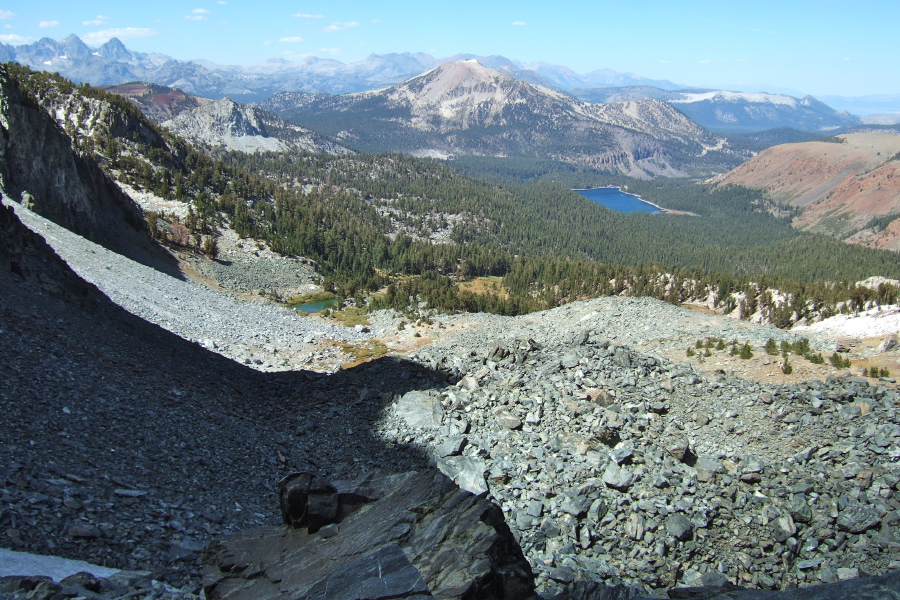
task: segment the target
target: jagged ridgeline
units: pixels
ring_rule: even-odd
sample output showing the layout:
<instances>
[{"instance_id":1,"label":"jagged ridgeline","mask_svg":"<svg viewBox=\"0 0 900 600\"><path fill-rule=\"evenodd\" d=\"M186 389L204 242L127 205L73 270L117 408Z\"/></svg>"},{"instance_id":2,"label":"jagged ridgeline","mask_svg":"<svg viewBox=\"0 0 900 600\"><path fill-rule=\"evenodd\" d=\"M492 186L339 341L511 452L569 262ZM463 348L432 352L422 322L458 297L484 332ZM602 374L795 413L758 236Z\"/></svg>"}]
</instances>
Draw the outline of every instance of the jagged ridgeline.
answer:
<instances>
[{"instance_id":1,"label":"jagged ridgeline","mask_svg":"<svg viewBox=\"0 0 900 600\"><path fill-rule=\"evenodd\" d=\"M750 282L791 293L798 303L834 303L851 298L851 282L875 275L900 278L900 257L892 253L847 246L830 239L796 232L787 222L770 216L761 194L740 187L714 188L686 181L638 183L644 196L665 206L692 212L699 216L619 214L590 202L560 184L505 185L462 175L449 164L396 154L331 156L322 154L221 152L214 158L192 149L187 143L153 124L123 98L88 86L76 86L61 78L10 64L2 66L3 76L60 122L80 154L92 158L115 180L163 198L189 203L187 216L147 213L152 236L199 249L222 227L229 226L242 235L265 239L278 251L312 258L327 277L326 285L347 298L390 286L373 304L405 307L416 295L434 308L520 313L583 297L625 293L657 296L675 302L716 292L724 299L728 292L748 289ZM504 277L496 292L475 294L457 286L459 280L479 276ZM187 232L176 240L175 229Z\"/></svg>"}]
</instances>

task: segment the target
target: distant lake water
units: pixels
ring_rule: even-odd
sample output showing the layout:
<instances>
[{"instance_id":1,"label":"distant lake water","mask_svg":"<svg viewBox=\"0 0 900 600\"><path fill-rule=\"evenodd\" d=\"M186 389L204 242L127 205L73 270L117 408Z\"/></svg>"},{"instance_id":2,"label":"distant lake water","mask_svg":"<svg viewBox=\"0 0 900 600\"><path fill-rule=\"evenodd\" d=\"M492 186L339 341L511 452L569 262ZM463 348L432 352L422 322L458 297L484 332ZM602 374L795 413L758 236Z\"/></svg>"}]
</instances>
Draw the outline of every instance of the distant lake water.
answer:
<instances>
[{"instance_id":1,"label":"distant lake water","mask_svg":"<svg viewBox=\"0 0 900 600\"><path fill-rule=\"evenodd\" d=\"M304 303L295 309L299 311L308 314L318 313L334 306L338 300L335 299L326 300Z\"/></svg>"},{"instance_id":2,"label":"distant lake water","mask_svg":"<svg viewBox=\"0 0 900 600\"><path fill-rule=\"evenodd\" d=\"M595 188L584 190L574 190L583 196L610 209L621 213L640 212L645 212L655 214L663 212L652 205L642 200L637 196L623 192L616 188Z\"/></svg>"}]
</instances>

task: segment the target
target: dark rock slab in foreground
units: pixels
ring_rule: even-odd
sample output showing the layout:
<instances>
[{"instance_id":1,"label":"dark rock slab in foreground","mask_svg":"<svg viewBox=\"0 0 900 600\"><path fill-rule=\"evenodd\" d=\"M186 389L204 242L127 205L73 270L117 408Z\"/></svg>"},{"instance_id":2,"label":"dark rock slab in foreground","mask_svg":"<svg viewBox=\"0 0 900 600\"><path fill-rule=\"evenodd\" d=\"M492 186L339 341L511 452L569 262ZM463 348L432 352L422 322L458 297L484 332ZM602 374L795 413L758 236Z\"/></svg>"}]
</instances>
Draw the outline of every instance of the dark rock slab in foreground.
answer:
<instances>
[{"instance_id":1,"label":"dark rock slab in foreground","mask_svg":"<svg viewBox=\"0 0 900 600\"><path fill-rule=\"evenodd\" d=\"M208 548L203 586L209 599L302 599L463 598L525 600L535 597L533 572L505 523L501 510L487 499L459 489L449 478L437 471L422 471L361 480L352 484L335 482L331 490L300 475L292 480L318 492L300 495L289 480L280 486L282 493L295 489L289 504L313 506L325 495L371 499L337 523L327 523L314 518L315 534L303 529L267 527L218 538ZM348 511L332 510L337 516Z\"/></svg>"}]
</instances>

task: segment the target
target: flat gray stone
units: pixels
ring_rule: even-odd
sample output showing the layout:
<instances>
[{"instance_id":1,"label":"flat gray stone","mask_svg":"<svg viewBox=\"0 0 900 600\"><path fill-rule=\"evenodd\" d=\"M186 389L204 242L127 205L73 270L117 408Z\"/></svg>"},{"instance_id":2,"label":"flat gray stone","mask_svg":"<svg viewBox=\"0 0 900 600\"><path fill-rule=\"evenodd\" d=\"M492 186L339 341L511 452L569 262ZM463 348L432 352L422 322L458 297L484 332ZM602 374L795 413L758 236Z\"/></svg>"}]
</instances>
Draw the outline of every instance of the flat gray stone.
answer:
<instances>
[{"instance_id":1,"label":"flat gray stone","mask_svg":"<svg viewBox=\"0 0 900 600\"><path fill-rule=\"evenodd\" d=\"M605 484L612 488L620 490L624 490L630 487L633 481L633 476L631 472L612 461L608 465L603 475L603 480Z\"/></svg>"},{"instance_id":2,"label":"flat gray stone","mask_svg":"<svg viewBox=\"0 0 900 600\"><path fill-rule=\"evenodd\" d=\"M395 411L405 422L409 427L414 429L437 428L441 426L443 415L443 409L439 400L419 391L412 391L404 395L396 402Z\"/></svg>"},{"instance_id":3,"label":"flat gray stone","mask_svg":"<svg viewBox=\"0 0 900 600\"><path fill-rule=\"evenodd\" d=\"M841 511L837 520L837 527L841 530L856 534L862 533L876 526L881 522L881 518L876 510L868 506L859 504L861 505L851 505Z\"/></svg>"},{"instance_id":4,"label":"flat gray stone","mask_svg":"<svg viewBox=\"0 0 900 600\"><path fill-rule=\"evenodd\" d=\"M459 456L442 458L437 461L438 469L463 489L477 495L487 492L489 488L484 476L487 468L483 460Z\"/></svg>"},{"instance_id":5,"label":"flat gray stone","mask_svg":"<svg viewBox=\"0 0 900 600\"><path fill-rule=\"evenodd\" d=\"M684 541L690 538L693 532L693 524L682 513L676 513L669 516L666 522L666 531L672 536L681 541Z\"/></svg>"}]
</instances>

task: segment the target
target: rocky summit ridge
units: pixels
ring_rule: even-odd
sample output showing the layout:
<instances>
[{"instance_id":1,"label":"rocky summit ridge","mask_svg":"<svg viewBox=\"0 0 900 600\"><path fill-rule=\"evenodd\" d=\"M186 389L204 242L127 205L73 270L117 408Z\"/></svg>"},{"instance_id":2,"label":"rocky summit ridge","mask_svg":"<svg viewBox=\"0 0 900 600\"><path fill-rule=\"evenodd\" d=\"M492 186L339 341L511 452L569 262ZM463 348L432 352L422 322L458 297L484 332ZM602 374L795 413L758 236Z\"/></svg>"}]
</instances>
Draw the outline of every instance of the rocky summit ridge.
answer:
<instances>
[{"instance_id":1,"label":"rocky summit ridge","mask_svg":"<svg viewBox=\"0 0 900 600\"><path fill-rule=\"evenodd\" d=\"M349 152L346 148L322 136L252 106L234 101L227 97L217 100L187 94L177 89L141 82L123 84L103 87L107 91L125 97L139 108L152 121L189 141L227 149L247 152L268 151L278 152L293 151L339 154Z\"/></svg>"},{"instance_id":2,"label":"rocky summit ridge","mask_svg":"<svg viewBox=\"0 0 900 600\"><path fill-rule=\"evenodd\" d=\"M738 153L729 150L726 141L704 130L668 104L655 100L644 100L617 105L592 105L552 89L523 81L470 59L442 65L388 89L334 97L311 97L307 95L279 94L258 105L285 118L338 138L359 149L370 151L401 151L420 156L451 157L460 156L539 157L622 172L636 177L680 176L697 166L683 157L702 158L710 165L737 161Z\"/></svg>"}]
</instances>

